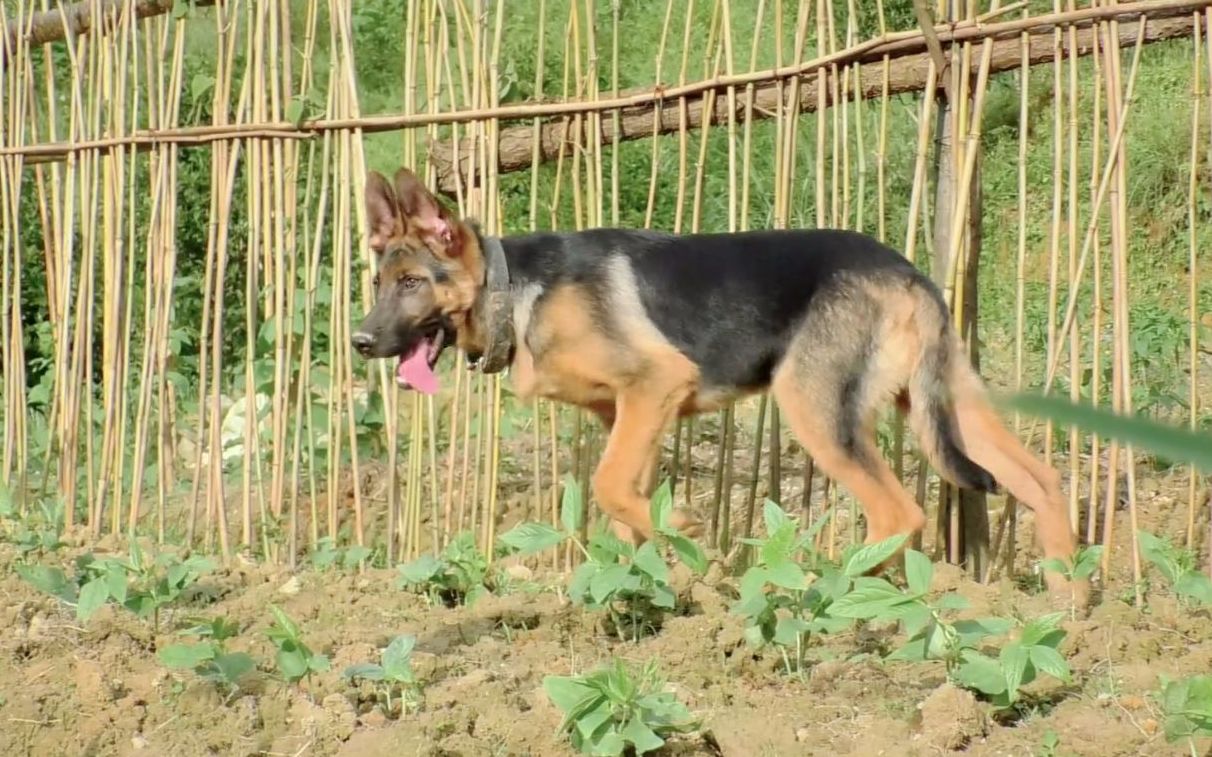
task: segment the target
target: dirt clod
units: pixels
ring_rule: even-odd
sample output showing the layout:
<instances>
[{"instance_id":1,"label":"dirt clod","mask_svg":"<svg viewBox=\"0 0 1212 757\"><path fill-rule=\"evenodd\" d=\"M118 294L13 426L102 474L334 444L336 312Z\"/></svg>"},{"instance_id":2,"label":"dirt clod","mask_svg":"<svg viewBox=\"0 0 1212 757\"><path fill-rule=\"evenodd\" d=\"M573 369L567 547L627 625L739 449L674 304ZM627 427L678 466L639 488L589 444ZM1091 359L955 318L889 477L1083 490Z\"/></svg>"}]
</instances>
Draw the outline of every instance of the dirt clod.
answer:
<instances>
[{"instance_id":1,"label":"dirt clod","mask_svg":"<svg viewBox=\"0 0 1212 757\"><path fill-rule=\"evenodd\" d=\"M932 747L947 750L964 749L976 739L984 736L988 730L988 720L984 710L971 692L946 683L930 694L920 706L922 720L921 729L923 739Z\"/></svg>"}]
</instances>

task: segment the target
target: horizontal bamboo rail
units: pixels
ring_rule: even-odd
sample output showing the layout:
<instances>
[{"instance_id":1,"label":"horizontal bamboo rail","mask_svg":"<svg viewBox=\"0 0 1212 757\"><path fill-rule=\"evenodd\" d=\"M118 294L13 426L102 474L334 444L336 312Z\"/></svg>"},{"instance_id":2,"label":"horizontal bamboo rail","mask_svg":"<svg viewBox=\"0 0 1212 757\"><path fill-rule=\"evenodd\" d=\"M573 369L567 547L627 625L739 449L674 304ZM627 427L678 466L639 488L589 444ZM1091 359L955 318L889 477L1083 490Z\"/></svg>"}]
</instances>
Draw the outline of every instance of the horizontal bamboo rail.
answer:
<instances>
[{"instance_id":1,"label":"horizontal bamboo rail","mask_svg":"<svg viewBox=\"0 0 1212 757\"><path fill-rule=\"evenodd\" d=\"M888 34L848 48L793 65L738 74L717 76L678 86L589 101L572 100L456 110L443 113L386 114L353 118L319 119L293 124L288 122L198 126L136 131L125 135L88 140L1 146L0 156L21 155L30 163L62 161L72 154L126 147L144 149L163 144L195 145L251 138L307 139L329 132L375 133L435 125L475 122L493 119L501 121L592 114L643 109L650 122L646 133L651 134L651 115L659 103L754 85L769 85L810 74L817 78L821 70L882 61L886 55L893 63L893 72L904 67L916 73L911 79L901 79L901 93L927 87L925 68L911 59L928 55L926 36L919 32ZM1121 34L1135 40L1136 25L1144 17L1146 42L1191 35L1193 13L1212 7L1212 0L1151 0L987 24L948 24L935 27L935 35L942 44L991 40L1009 42L999 59L1004 70L1021 65L1021 60L1008 61L1006 50L1018 51L1022 34L1030 35L1033 53L1040 56L1040 62L1053 59L1054 51L1035 44L1037 39L1051 43L1053 30L1072 27L1084 32L1100 22L1119 19ZM813 97L800 97L802 109L818 107ZM800 82L801 88L815 86L805 79ZM600 133L610 134L604 121Z\"/></svg>"}]
</instances>

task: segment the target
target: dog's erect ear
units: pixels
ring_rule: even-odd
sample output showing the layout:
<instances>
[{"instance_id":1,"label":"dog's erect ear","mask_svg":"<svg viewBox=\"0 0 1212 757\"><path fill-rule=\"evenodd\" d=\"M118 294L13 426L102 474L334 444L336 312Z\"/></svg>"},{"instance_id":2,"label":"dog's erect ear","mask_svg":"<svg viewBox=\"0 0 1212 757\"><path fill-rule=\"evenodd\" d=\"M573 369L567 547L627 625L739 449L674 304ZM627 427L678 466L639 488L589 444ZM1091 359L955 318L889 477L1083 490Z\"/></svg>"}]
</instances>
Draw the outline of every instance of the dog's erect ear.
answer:
<instances>
[{"instance_id":1,"label":"dog's erect ear","mask_svg":"<svg viewBox=\"0 0 1212 757\"><path fill-rule=\"evenodd\" d=\"M400 168L395 175L395 185L396 197L406 223L422 237L432 249L444 256L451 257L458 255L458 250L453 243L454 231L454 223L447 211L429 191L415 174L406 168Z\"/></svg>"},{"instance_id":2,"label":"dog's erect ear","mask_svg":"<svg viewBox=\"0 0 1212 757\"><path fill-rule=\"evenodd\" d=\"M383 175L375 171L370 171L367 177L365 195L368 229L368 243L375 255L382 255L391 237L403 234L404 230L400 206L390 184Z\"/></svg>"}]
</instances>

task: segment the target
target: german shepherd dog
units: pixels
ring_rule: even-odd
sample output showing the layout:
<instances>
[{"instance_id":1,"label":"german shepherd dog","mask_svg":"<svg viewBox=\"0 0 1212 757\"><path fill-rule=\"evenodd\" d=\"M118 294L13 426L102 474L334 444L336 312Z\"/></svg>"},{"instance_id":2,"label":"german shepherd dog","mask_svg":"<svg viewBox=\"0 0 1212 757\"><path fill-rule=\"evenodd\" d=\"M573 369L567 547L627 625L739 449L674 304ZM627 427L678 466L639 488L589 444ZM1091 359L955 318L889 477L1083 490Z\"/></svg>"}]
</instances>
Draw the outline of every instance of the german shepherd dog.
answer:
<instances>
[{"instance_id":1,"label":"german shepherd dog","mask_svg":"<svg viewBox=\"0 0 1212 757\"><path fill-rule=\"evenodd\" d=\"M868 543L921 529L926 515L899 483L873 441L877 412L890 401L905 415L935 470L959 487L993 492L999 483L1034 512L1039 544L1045 557L1071 558L1076 544L1056 472L1031 455L999 420L967 358L938 287L898 252L861 233L827 229L676 235L651 231L600 228L571 233L550 232L495 238L484 236L473 222L454 217L408 169L400 168L392 182L372 171L366 187L369 245L376 257L376 302L352 337L353 347L366 358L397 358L397 383L429 394L439 389L433 368L446 347L456 344L473 363L495 354L486 372L508 367L519 397L539 396L587 408L601 418L610 434L592 481L593 494L619 535L639 542L653 535L648 504L662 434L674 418L720 409L731 401L769 388L797 439L820 468L859 500L866 516ZM1083 603L1086 586L1072 586L1050 571L1050 588ZM694 533L698 522L679 511L672 525ZM490 309L493 292L506 304Z\"/></svg>"}]
</instances>

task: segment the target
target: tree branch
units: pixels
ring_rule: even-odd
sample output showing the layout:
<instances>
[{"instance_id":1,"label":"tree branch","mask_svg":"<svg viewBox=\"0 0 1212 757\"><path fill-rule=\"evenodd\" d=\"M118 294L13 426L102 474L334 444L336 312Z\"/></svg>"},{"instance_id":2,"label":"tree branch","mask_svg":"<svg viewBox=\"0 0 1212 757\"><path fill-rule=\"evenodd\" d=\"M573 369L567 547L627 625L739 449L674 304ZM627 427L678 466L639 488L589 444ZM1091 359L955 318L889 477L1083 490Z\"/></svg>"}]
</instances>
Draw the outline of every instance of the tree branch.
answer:
<instances>
[{"instance_id":1,"label":"tree branch","mask_svg":"<svg viewBox=\"0 0 1212 757\"><path fill-rule=\"evenodd\" d=\"M618 124L620 142L677 132L682 128L676 100L655 101L621 108ZM888 91L893 94L924 90L931 54L918 37L919 46L905 50L905 43L897 39L887 46L904 49L889 56ZM500 174L527 169L532 165L534 130L531 124L500 129L498 148ZM540 126L539 160L544 162L569 153L575 145L586 145L593 139L587 128L579 135L572 126L569 116L549 119ZM1191 35L1194 21L1189 14L1175 17L1147 19L1144 40L1146 44ZM450 140L429 144L429 154L437 169L439 191L454 193L457 181L454 164L455 147ZM1021 67L1021 43L1018 33L994 41L990 72L996 73ZM1055 57L1052 32L1056 24L1042 24L1028 29L1031 65L1050 63ZM778 81L767 81L754 86L752 111L754 120L774 117L778 106ZM799 111L814 112L818 104L816 93L823 80L826 87L825 104L833 105L828 70L824 76L800 77ZM1070 53L1068 35L1063 39L1062 54L1090 55L1097 30L1091 19L1076 34L1076 49ZM470 163L474 142L466 137L457 145L463 185L470 184ZM696 129L704 125L704 96L687 101L687 128ZM862 75L862 98L880 97L883 84L881 75ZM1135 43L1139 21L1120 21L1119 36L1124 45ZM883 46L866 51L857 61L872 69L882 66ZM712 124L727 122L728 98L718 97L710 115ZM614 120L602 119L599 134L604 146L614 141ZM736 118L743 121L748 104L747 92L737 91L735 99ZM949 42L953 45L958 34L951 34ZM854 99L854 91L841 96Z\"/></svg>"}]
</instances>

